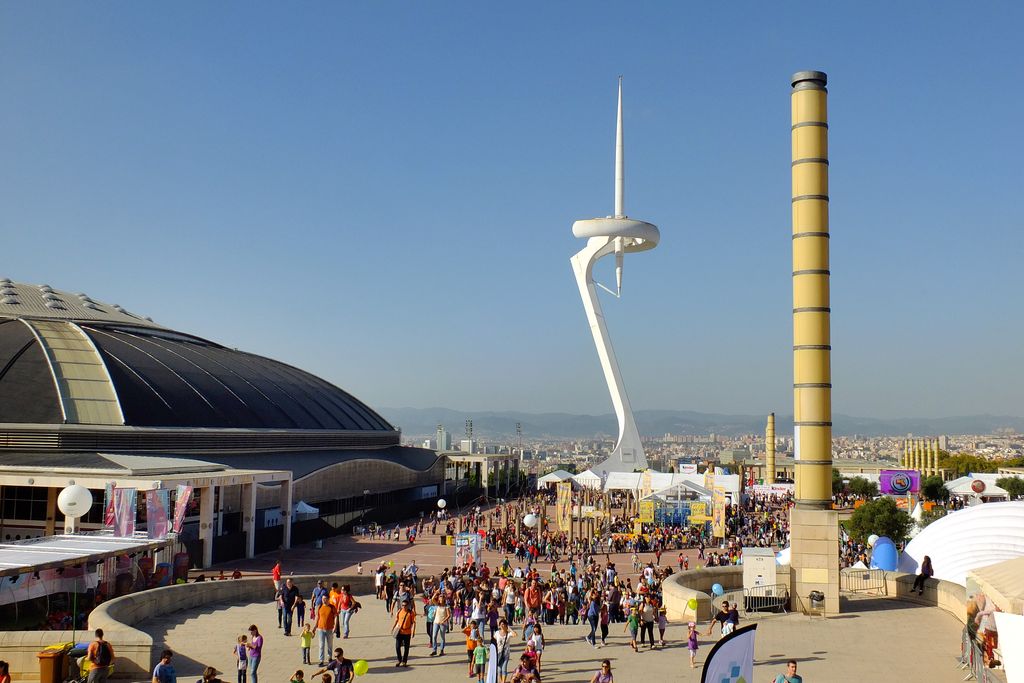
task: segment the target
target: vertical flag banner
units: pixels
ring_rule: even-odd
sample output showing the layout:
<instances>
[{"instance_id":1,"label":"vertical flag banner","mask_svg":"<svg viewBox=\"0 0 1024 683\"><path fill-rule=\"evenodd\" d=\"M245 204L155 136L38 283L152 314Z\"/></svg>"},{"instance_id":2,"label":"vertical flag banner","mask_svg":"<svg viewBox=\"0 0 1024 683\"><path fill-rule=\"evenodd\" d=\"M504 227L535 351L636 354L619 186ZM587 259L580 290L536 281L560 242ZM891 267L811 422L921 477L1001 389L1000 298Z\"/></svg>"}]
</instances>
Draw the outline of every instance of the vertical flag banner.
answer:
<instances>
[{"instance_id":1,"label":"vertical flag banner","mask_svg":"<svg viewBox=\"0 0 1024 683\"><path fill-rule=\"evenodd\" d=\"M146 491L147 523L148 537L152 539L161 539L166 538L169 527L168 513L169 507L169 491L165 489Z\"/></svg>"},{"instance_id":2,"label":"vertical flag banner","mask_svg":"<svg viewBox=\"0 0 1024 683\"><path fill-rule=\"evenodd\" d=\"M134 535L137 509L137 492L135 488L114 488L114 535L120 537L130 537Z\"/></svg>"},{"instance_id":3,"label":"vertical flag banner","mask_svg":"<svg viewBox=\"0 0 1024 683\"><path fill-rule=\"evenodd\" d=\"M105 485L103 513L103 519L104 527L111 530L114 526L115 515L114 508L114 497L113 493L115 486L113 482L109 482Z\"/></svg>"},{"instance_id":4,"label":"vertical flag banner","mask_svg":"<svg viewBox=\"0 0 1024 683\"><path fill-rule=\"evenodd\" d=\"M561 482L556 484L556 517L559 526L562 531L568 531L571 523L572 515L572 486L571 482Z\"/></svg>"},{"instance_id":5,"label":"vertical flag banner","mask_svg":"<svg viewBox=\"0 0 1024 683\"><path fill-rule=\"evenodd\" d=\"M712 493L712 518L713 536L717 538L725 538L726 532L725 528L726 524L726 505L725 488L718 486L714 486Z\"/></svg>"},{"instance_id":6,"label":"vertical flag banner","mask_svg":"<svg viewBox=\"0 0 1024 683\"><path fill-rule=\"evenodd\" d=\"M753 683L753 666L756 623L735 630L720 639L713 647L704 664L700 683Z\"/></svg>"},{"instance_id":7,"label":"vertical flag banner","mask_svg":"<svg viewBox=\"0 0 1024 683\"><path fill-rule=\"evenodd\" d=\"M193 493L193 487L189 485L179 484L176 490L176 494L173 525L173 530L175 534L180 534L185 518L188 506L191 500Z\"/></svg>"}]
</instances>

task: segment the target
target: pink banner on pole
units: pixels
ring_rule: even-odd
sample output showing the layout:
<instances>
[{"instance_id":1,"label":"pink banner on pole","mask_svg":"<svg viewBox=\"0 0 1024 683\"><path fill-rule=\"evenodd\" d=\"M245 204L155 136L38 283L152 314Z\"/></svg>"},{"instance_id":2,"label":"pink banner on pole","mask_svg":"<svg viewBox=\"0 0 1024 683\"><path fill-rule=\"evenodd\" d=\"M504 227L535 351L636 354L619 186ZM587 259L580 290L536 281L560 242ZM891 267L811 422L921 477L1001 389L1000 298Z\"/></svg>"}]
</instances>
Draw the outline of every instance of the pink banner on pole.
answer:
<instances>
[{"instance_id":1,"label":"pink banner on pole","mask_svg":"<svg viewBox=\"0 0 1024 683\"><path fill-rule=\"evenodd\" d=\"M137 506L137 491L133 488L114 488L114 536L123 537L130 537L134 535L135 529Z\"/></svg>"},{"instance_id":2,"label":"pink banner on pole","mask_svg":"<svg viewBox=\"0 0 1024 683\"><path fill-rule=\"evenodd\" d=\"M167 537L169 522L168 518L169 504L169 491L164 489L146 491L147 517L147 527L148 537L152 539L162 539Z\"/></svg>"},{"instance_id":3,"label":"pink banner on pole","mask_svg":"<svg viewBox=\"0 0 1024 683\"><path fill-rule=\"evenodd\" d=\"M173 524L173 529L174 533L179 534L183 526L188 507L193 494L193 486L181 484L177 486L175 504Z\"/></svg>"}]
</instances>

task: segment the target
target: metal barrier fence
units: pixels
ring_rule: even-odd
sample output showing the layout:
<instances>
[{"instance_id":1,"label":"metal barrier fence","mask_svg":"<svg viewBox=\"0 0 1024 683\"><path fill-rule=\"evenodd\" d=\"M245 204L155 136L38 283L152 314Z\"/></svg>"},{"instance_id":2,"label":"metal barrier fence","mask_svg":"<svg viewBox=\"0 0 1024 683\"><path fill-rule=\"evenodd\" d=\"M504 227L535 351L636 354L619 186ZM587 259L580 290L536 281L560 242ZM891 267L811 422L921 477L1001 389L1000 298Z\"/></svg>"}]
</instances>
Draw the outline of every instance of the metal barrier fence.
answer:
<instances>
[{"instance_id":1,"label":"metal barrier fence","mask_svg":"<svg viewBox=\"0 0 1024 683\"><path fill-rule=\"evenodd\" d=\"M773 584L752 587L743 589L743 596L745 612L752 612L764 610L780 610L785 614L790 597L788 586L784 584Z\"/></svg>"},{"instance_id":2,"label":"metal barrier fence","mask_svg":"<svg viewBox=\"0 0 1024 683\"><path fill-rule=\"evenodd\" d=\"M988 668L984 665L984 658L980 647L965 627L962 633L961 654L959 660L959 668L967 671L964 681L974 679L980 683L995 683L996 679L990 676Z\"/></svg>"},{"instance_id":3,"label":"metal barrier fence","mask_svg":"<svg viewBox=\"0 0 1024 683\"><path fill-rule=\"evenodd\" d=\"M863 592L871 594L887 595L887 588L884 571L880 569L861 569L848 568L840 570L840 590L848 592Z\"/></svg>"}]
</instances>

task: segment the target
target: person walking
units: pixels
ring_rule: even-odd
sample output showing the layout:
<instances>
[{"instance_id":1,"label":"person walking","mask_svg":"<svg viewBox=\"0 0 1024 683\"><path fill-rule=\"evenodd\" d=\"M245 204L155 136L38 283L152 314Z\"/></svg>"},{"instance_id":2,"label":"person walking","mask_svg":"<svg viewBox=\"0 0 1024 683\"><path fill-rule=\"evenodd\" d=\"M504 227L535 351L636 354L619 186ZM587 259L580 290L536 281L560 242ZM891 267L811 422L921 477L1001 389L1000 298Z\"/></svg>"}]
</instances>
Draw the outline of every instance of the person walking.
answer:
<instances>
[{"instance_id":1,"label":"person walking","mask_svg":"<svg viewBox=\"0 0 1024 683\"><path fill-rule=\"evenodd\" d=\"M350 632L350 622L351 618L359 608L359 604L351 594L351 588L349 584L345 584L341 588L338 598L338 603L339 613L341 620L341 630L343 639L348 639Z\"/></svg>"},{"instance_id":2,"label":"person walking","mask_svg":"<svg viewBox=\"0 0 1024 683\"><path fill-rule=\"evenodd\" d=\"M797 661L792 659L787 662L787 668L785 674L779 674L775 679L775 683L802 683L802 677L797 674Z\"/></svg>"},{"instance_id":3,"label":"person walking","mask_svg":"<svg viewBox=\"0 0 1024 683\"><path fill-rule=\"evenodd\" d=\"M114 652L110 643L104 640L104 633L102 629L96 629L94 633L96 639L88 646L86 657L91 665L88 674L87 683L103 683L107 681L114 658Z\"/></svg>"},{"instance_id":4,"label":"person walking","mask_svg":"<svg viewBox=\"0 0 1024 683\"><path fill-rule=\"evenodd\" d=\"M285 580L284 584L278 591L277 598L279 601L280 608L283 612L283 628L285 636L290 636L292 625L295 605L300 596L299 590L294 584L293 579L289 577Z\"/></svg>"},{"instance_id":5,"label":"person walking","mask_svg":"<svg viewBox=\"0 0 1024 683\"><path fill-rule=\"evenodd\" d=\"M233 650L233 656L236 661L237 683L247 683L248 653L246 645L247 638L245 634L237 637L237 642Z\"/></svg>"},{"instance_id":6,"label":"person walking","mask_svg":"<svg viewBox=\"0 0 1024 683\"><path fill-rule=\"evenodd\" d=\"M696 668L696 655L698 648L698 636L696 623L692 621L688 623L688 628L687 647L689 652L690 664L691 668Z\"/></svg>"},{"instance_id":7,"label":"person walking","mask_svg":"<svg viewBox=\"0 0 1024 683\"><path fill-rule=\"evenodd\" d=\"M246 644L248 651L248 671L249 683L258 683L258 668L261 660L262 650L264 640L258 628L255 624L251 624L249 628L250 639Z\"/></svg>"},{"instance_id":8,"label":"person walking","mask_svg":"<svg viewBox=\"0 0 1024 683\"><path fill-rule=\"evenodd\" d=\"M452 617L451 611L441 594L438 594L434 601L434 607L432 631L432 639L433 639L431 656L443 656L446 644L446 636Z\"/></svg>"},{"instance_id":9,"label":"person walking","mask_svg":"<svg viewBox=\"0 0 1024 683\"><path fill-rule=\"evenodd\" d=\"M591 591L589 598L589 603L587 609L587 618L590 629L590 634L584 639L594 647L597 647L596 642L596 635L600 612L600 600L596 591Z\"/></svg>"},{"instance_id":10,"label":"person walking","mask_svg":"<svg viewBox=\"0 0 1024 683\"><path fill-rule=\"evenodd\" d=\"M396 667L408 667L408 655L412 638L415 634L416 626L416 613L409 599L405 599L392 624L392 631L395 635Z\"/></svg>"},{"instance_id":11,"label":"person walking","mask_svg":"<svg viewBox=\"0 0 1024 683\"><path fill-rule=\"evenodd\" d=\"M925 555L922 562L919 573L914 581L911 592L917 591L919 595L923 595L923 590L926 580L932 577L934 573L930 556Z\"/></svg>"},{"instance_id":12,"label":"person walking","mask_svg":"<svg viewBox=\"0 0 1024 683\"><path fill-rule=\"evenodd\" d=\"M325 666L333 646L333 635L337 617L337 611L325 593L317 611L316 629L318 648L319 666Z\"/></svg>"},{"instance_id":13,"label":"person walking","mask_svg":"<svg viewBox=\"0 0 1024 683\"><path fill-rule=\"evenodd\" d=\"M151 683L176 683L176 673L171 661L174 653L169 649L164 649L158 662L153 671Z\"/></svg>"},{"instance_id":14,"label":"person walking","mask_svg":"<svg viewBox=\"0 0 1024 683\"><path fill-rule=\"evenodd\" d=\"M336 648L334 651L334 658L320 669L310 675L312 679L326 672L331 672L336 683L351 683L355 680L354 664L352 661L344 657L344 652L342 648Z\"/></svg>"},{"instance_id":15,"label":"person walking","mask_svg":"<svg viewBox=\"0 0 1024 683\"><path fill-rule=\"evenodd\" d=\"M646 635L648 641L649 649L653 649L655 644L654 639L654 624L656 616L656 610L654 606L651 602L650 596L646 595L640 609L640 615L641 619L640 626L640 634L639 645L644 644Z\"/></svg>"},{"instance_id":16,"label":"person walking","mask_svg":"<svg viewBox=\"0 0 1024 683\"><path fill-rule=\"evenodd\" d=\"M498 623L498 629L494 636L493 641L496 647L497 658L496 662L500 683L506 683L511 655L511 648L510 639L518 637L515 631L511 630L507 619L500 619Z\"/></svg>"}]
</instances>

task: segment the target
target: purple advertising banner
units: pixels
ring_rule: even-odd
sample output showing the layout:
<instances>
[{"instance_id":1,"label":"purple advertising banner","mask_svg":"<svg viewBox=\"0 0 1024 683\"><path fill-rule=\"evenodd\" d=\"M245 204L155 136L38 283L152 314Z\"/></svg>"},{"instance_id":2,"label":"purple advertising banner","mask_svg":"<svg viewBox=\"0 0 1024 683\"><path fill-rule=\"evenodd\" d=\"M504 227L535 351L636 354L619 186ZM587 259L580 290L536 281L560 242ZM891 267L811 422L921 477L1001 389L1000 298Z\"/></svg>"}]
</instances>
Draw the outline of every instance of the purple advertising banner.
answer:
<instances>
[{"instance_id":1,"label":"purple advertising banner","mask_svg":"<svg viewBox=\"0 0 1024 683\"><path fill-rule=\"evenodd\" d=\"M163 489L146 491L147 517L147 525L148 537L152 539L161 539L166 538L168 531L169 490Z\"/></svg>"},{"instance_id":2,"label":"purple advertising banner","mask_svg":"<svg viewBox=\"0 0 1024 683\"><path fill-rule=\"evenodd\" d=\"M904 470L881 470L880 475L879 488L881 493L887 495L895 495L899 496L919 493L920 489L920 472L916 470Z\"/></svg>"},{"instance_id":3,"label":"purple advertising banner","mask_svg":"<svg viewBox=\"0 0 1024 683\"><path fill-rule=\"evenodd\" d=\"M134 535L137 509L137 493L135 488L115 488L113 492L114 496L114 536L121 537L130 537Z\"/></svg>"}]
</instances>

